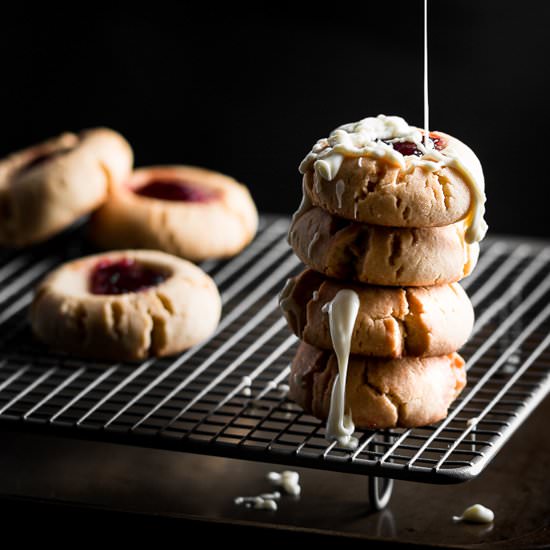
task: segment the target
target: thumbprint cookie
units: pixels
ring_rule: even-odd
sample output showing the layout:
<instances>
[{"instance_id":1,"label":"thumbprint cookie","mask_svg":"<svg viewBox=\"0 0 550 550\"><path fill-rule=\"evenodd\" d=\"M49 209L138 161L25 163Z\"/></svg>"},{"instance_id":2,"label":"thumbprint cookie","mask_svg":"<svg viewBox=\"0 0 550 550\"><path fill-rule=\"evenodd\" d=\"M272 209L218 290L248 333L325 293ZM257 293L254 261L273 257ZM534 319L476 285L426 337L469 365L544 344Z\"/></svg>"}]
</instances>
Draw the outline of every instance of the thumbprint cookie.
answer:
<instances>
[{"instance_id":1,"label":"thumbprint cookie","mask_svg":"<svg viewBox=\"0 0 550 550\"><path fill-rule=\"evenodd\" d=\"M246 187L228 176L205 169L186 166L161 166L137 169L123 184L114 187L108 200L92 217L91 238L101 248L145 248L161 250L194 261L229 257L238 253L253 239L257 228L258 216L254 203Z\"/></svg>"},{"instance_id":2,"label":"thumbprint cookie","mask_svg":"<svg viewBox=\"0 0 550 550\"><path fill-rule=\"evenodd\" d=\"M352 355L349 360L344 409L352 416L355 426L362 429L378 429L400 427L418 427L438 422L447 416L449 406L458 396L466 384L466 372L464 360L458 353L433 357L409 357L401 359L385 359ZM291 365L289 396L307 412L324 421L329 415L332 387L338 372L337 360L334 353L319 349L302 342Z\"/></svg>"},{"instance_id":3,"label":"thumbprint cookie","mask_svg":"<svg viewBox=\"0 0 550 550\"><path fill-rule=\"evenodd\" d=\"M351 353L366 356L374 356L386 358L397 358L407 356L434 356L448 354L460 348L467 340L473 327L474 315L472 304L461 286L457 283L424 287L383 287L345 283L327 278L309 269L288 281L280 296L281 307L291 329L302 340L321 349L333 349L328 316L324 310L325 306L332 301L341 289L350 289L357 293L360 304L351 335Z\"/></svg>"},{"instance_id":4,"label":"thumbprint cookie","mask_svg":"<svg viewBox=\"0 0 550 550\"><path fill-rule=\"evenodd\" d=\"M221 314L221 301L216 285L208 275L192 263L159 251L141 250L125 250L90 256L66 263L47 276L37 289L31 308L30 317L32 329L37 338L54 348L81 356L117 360L137 360L152 356L163 356L178 353L208 338L216 329Z\"/></svg>"},{"instance_id":5,"label":"thumbprint cookie","mask_svg":"<svg viewBox=\"0 0 550 550\"><path fill-rule=\"evenodd\" d=\"M65 133L42 143L14 153L0 161L0 245L21 247L43 241L70 225L83 215L97 208L107 198L108 186L128 178L133 162L132 149L121 135L107 128L96 128L76 133Z\"/></svg>"}]
</instances>

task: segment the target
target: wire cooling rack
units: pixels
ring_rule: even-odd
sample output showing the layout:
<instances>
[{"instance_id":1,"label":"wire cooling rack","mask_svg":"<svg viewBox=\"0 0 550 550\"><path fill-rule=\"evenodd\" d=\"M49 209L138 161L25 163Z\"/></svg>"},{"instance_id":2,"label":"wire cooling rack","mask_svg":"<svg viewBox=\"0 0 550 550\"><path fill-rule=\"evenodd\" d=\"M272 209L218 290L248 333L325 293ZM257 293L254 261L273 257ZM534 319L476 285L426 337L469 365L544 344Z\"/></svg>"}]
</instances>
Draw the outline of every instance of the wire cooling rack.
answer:
<instances>
[{"instance_id":1,"label":"wire cooling rack","mask_svg":"<svg viewBox=\"0 0 550 550\"><path fill-rule=\"evenodd\" d=\"M425 428L359 432L359 447L353 453L325 440L323 423L308 415L287 399L284 389L296 343L278 309L277 295L286 279L302 269L286 242L287 218L263 217L258 237L240 256L225 262L208 262L202 265L219 285L224 306L223 319L212 339L176 357L133 363L102 363L54 353L34 341L26 319L34 285L57 264L89 252L83 232L78 228L45 245L26 252L0 251L0 419L6 427L145 446L179 450L434 483L454 483L477 476L550 389L550 247L544 243L522 242L515 238L492 238L485 240L477 269L463 283L477 311L473 336L461 352L467 360L469 384L442 423Z\"/></svg>"}]
</instances>

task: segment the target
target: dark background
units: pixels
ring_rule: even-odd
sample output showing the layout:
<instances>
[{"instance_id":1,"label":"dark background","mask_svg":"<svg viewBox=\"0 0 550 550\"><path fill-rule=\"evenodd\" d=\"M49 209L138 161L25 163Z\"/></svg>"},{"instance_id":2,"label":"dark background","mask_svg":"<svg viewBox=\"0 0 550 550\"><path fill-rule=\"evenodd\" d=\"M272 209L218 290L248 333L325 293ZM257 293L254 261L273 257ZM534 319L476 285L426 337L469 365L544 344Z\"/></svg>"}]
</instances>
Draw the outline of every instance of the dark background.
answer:
<instances>
[{"instance_id":1,"label":"dark background","mask_svg":"<svg viewBox=\"0 0 550 550\"><path fill-rule=\"evenodd\" d=\"M234 5L224 13L205 3L199 13L189 11L189 3L148 2L146 8L77 3L69 13L49 4L45 10L21 3L18 13L4 13L0 35L2 62L0 155L68 129L107 125L123 133L134 147L137 165L172 163L198 164L230 174L249 185L261 211L291 213L299 203L300 181L296 166L315 140L342 123L381 113L402 115L411 123L422 125L422 0L344 3L308 7L308 17L298 16L287 5L273 4L255 13L241 11ZM430 78L431 127L451 133L468 143L481 158L487 178L488 220L492 231L549 236L546 166L549 116L548 35L550 3L536 0L430 0Z\"/></svg>"}]
</instances>

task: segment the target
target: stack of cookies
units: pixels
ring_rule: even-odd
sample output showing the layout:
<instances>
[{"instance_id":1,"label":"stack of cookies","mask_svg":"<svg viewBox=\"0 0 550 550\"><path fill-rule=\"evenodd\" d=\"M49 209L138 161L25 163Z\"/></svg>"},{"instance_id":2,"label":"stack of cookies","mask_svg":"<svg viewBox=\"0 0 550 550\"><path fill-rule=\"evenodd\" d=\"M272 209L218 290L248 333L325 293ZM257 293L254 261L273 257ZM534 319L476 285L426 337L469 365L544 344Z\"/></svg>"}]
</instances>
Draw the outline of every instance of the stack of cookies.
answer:
<instances>
[{"instance_id":1,"label":"stack of cookies","mask_svg":"<svg viewBox=\"0 0 550 550\"><path fill-rule=\"evenodd\" d=\"M480 240L485 232L482 170L474 154L461 142L443 133L431 133L427 143L421 130L408 126L402 118L380 116L337 128L327 139L320 140L299 167L303 175L303 200L291 223L288 242L308 269L288 281L281 295L281 306L292 330L301 341L291 367L290 396L306 411L323 420L333 414L334 386L343 379L343 410L351 424L364 429L423 426L444 419L450 405L466 384L464 361L456 352L468 339L475 319L471 303L458 281L470 273L477 262ZM346 323L331 317L331 307L342 292L355 297L356 306L347 308L349 332L344 335ZM349 342L349 364L334 352L346 338ZM339 418L337 424L345 425L346 418Z\"/></svg>"}]
</instances>

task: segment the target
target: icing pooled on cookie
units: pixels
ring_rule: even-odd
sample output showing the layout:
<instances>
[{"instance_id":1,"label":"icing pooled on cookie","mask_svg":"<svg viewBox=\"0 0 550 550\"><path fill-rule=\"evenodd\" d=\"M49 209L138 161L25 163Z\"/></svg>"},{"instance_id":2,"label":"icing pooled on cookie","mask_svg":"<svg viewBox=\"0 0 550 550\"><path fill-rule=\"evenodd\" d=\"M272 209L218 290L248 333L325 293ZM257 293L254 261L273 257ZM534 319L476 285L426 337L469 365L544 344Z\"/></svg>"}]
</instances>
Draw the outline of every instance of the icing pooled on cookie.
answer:
<instances>
[{"instance_id":1,"label":"icing pooled on cookie","mask_svg":"<svg viewBox=\"0 0 550 550\"><path fill-rule=\"evenodd\" d=\"M353 449L357 448L358 440L353 435L355 428L351 415L345 413L345 392L348 366L352 335L355 322L359 310L360 302L359 297L354 290L344 289L338 292L332 301L324 305L322 311L329 314L329 325L333 348L337 358L339 374L335 378L332 389L330 406L326 430L326 438L337 441L341 446Z\"/></svg>"},{"instance_id":2,"label":"icing pooled on cookie","mask_svg":"<svg viewBox=\"0 0 550 550\"><path fill-rule=\"evenodd\" d=\"M471 195L470 209L466 217L467 227L465 238L468 243L480 241L485 235L488 227L483 218L485 209L484 175L479 160L470 148L455 138L439 132L432 132L426 144L423 143L423 131L410 125L402 117L379 115L375 117L368 117L357 122L343 125L332 131L329 137L319 140L300 164L300 172L305 173L312 169L322 178L328 181L334 181L345 157L369 157L382 160L405 171L420 167L429 172L436 172L446 167L455 169L468 184Z\"/></svg>"}]
</instances>

